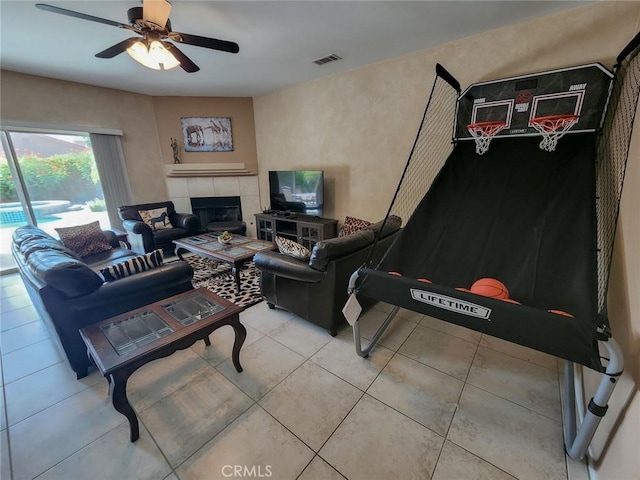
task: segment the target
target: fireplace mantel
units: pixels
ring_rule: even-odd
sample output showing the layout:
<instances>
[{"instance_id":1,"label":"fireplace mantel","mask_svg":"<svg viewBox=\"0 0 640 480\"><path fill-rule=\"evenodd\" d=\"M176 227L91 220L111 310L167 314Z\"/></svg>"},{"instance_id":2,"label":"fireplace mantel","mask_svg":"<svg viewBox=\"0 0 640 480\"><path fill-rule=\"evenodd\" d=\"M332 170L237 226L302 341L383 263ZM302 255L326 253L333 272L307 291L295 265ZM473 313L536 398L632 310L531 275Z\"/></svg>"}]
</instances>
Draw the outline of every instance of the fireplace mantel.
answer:
<instances>
[{"instance_id":1,"label":"fireplace mantel","mask_svg":"<svg viewBox=\"0 0 640 480\"><path fill-rule=\"evenodd\" d=\"M182 163L178 164L165 164L165 175L168 177L209 177L230 176L257 175L257 169L254 165L246 166L245 163Z\"/></svg>"}]
</instances>

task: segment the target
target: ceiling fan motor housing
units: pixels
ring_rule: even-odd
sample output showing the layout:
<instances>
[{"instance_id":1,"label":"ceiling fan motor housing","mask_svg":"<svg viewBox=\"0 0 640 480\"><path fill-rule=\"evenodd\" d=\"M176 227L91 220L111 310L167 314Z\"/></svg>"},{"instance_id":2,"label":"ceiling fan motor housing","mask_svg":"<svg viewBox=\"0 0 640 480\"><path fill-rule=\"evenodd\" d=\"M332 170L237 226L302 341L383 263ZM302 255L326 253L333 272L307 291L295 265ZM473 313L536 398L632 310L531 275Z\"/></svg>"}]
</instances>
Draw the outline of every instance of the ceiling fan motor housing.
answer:
<instances>
[{"instance_id":1,"label":"ceiling fan motor housing","mask_svg":"<svg viewBox=\"0 0 640 480\"><path fill-rule=\"evenodd\" d=\"M137 24L138 21L143 19L143 8L141 7L133 7L129 9L128 9L127 13L128 19L130 24L133 25Z\"/></svg>"},{"instance_id":2,"label":"ceiling fan motor housing","mask_svg":"<svg viewBox=\"0 0 640 480\"><path fill-rule=\"evenodd\" d=\"M171 32L171 22L168 18L165 25L158 25L148 20L144 20L143 7L133 7L127 10L127 14L128 20L130 25L140 28L144 30L145 28L157 31L164 32Z\"/></svg>"}]
</instances>

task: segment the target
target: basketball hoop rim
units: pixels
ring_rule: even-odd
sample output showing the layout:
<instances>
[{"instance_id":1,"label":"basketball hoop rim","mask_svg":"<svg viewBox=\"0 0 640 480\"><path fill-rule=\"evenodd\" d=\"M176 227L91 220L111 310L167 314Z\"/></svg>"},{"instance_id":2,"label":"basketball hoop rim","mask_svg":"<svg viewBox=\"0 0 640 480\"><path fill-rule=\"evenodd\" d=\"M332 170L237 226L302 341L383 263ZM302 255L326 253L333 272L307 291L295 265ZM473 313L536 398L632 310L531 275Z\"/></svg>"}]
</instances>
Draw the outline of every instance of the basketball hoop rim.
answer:
<instances>
[{"instance_id":1,"label":"basketball hoop rim","mask_svg":"<svg viewBox=\"0 0 640 480\"><path fill-rule=\"evenodd\" d=\"M570 121L574 121L579 119L579 115L573 114L558 114L556 115L551 115L543 116L532 118L529 122L532 126L537 123L541 123L547 121L566 120Z\"/></svg>"},{"instance_id":2,"label":"basketball hoop rim","mask_svg":"<svg viewBox=\"0 0 640 480\"><path fill-rule=\"evenodd\" d=\"M476 142L476 152L481 155L485 153L488 149L490 141L500 132L507 127L507 121L486 121L484 122L478 122L467 125L467 129Z\"/></svg>"},{"instance_id":3,"label":"basketball hoop rim","mask_svg":"<svg viewBox=\"0 0 640 480\"><path fill-rule=\"evenodd\" d=\"M498 127L502 126L506 126L506 122L504 121L487 121L483 122L477 122L467 125L467 129L473 129L477 127L481 127L480 128L493 126Z\"/></svg>"},{"instance_id":4,"label":"basketball hoop rim","mask_svg":"<svg viewBox=\"0 0 640 480\"><path fill-rule=\"evenodd\" d=\"M505 128L506 128L507 122L505 121L487 121L483 122L478 122L467 125L467 129L472 136L477 140L484 138L492 138Z\"/></svg>"},{"instance_id":5,"label":"basketball hoop rim","mask_svg":"<svg viewBox=\"0 0 640 480\"><path fill-rule=\"evenodd\" d=\"M537 130L543 138L540 144L540 148L550 152L555 151L557 143L579 120L579 115L573 114L558 114L554 115L543 116L530 119L529 125Z\"/></svg>"}]
</instances>

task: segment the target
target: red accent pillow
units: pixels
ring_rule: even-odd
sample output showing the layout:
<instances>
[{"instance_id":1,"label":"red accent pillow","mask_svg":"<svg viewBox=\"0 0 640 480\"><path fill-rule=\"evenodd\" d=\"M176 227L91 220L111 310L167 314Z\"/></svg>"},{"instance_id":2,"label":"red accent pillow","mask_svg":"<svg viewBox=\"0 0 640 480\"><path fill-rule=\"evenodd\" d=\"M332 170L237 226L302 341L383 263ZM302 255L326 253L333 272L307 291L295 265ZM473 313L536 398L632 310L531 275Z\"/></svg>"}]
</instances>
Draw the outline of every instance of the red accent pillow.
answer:
<instances>
[{"instance_id":1,"label":"red accent pillow","mask_svg":"<svg viewBox=\"0 0 640 480\"><path fill-rule=\"evenodd\" d=\"M341 230L338 236L341 237L352 234L358 232L362 230L371 224L371 222L353 217L345 216L345 221Z\"/></svg>"}]
</instances>

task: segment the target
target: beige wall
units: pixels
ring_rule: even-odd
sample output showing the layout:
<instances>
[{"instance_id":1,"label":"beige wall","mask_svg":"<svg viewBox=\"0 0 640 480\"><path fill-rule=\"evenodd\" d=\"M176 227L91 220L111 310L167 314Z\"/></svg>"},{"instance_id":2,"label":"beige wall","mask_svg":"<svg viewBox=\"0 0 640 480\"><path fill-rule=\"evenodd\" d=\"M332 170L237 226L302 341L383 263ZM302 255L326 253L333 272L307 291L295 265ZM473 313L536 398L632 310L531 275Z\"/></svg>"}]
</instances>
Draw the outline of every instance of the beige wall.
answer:
<instances>
[{"instance_id":1,"label":"beige wall","mask_svg":"<svg viewBox=\"0 0 640 480\"><path fill-rule=\"evenodd\" d=\"M640 11L638 2L604 2L489 32L341 74L302 84L254 99L261 198L262 204L268 204L267 170L303 168L324 169L326 178L325 215L342 220L347 214L375 221L384 215L413 142L434 77L435 63L440 62L465 86L472 82L584 63L600 61L610 68L616 55L635 34Z\"/></svg>"},{"instance_id":2,"label":"beige wall","mask_svg":"<svg viewBox=\"0 0 640 480\"><path fill-rule=\"evenodd\" d=\"M117 129L123 131L122 144L134 203L161 201L168 199L167 187L163 165L174 161L169 138L177 138L180 146L180 158L183 163L224 163L243 162L247 168L257 171L256 149L252 98L154 97L13 72L3 70L0 74L0 118L4 120L52 124L60 126L78 126ZM184 153L179 118L183 116L222 116L231 118L234 147L234 151L226 153Z\"/></svg>"},{"instance_id":3,"label":"beige wall","mask_svg":"<svg viewBox=\"0 0 640 480\"><path fill-rule=\"evenodd\" d=\"M167 199L167 194L152 98L148 96L69 82L11 72L3 70L0 74L0 118L7 120L54 124L62 126L88 126L123 130L122 145L134 203L157 201Z\"/></svg>"},{"instance_id":4,"label":"beige wall","mask_svg":"<svg viewBox=\"0 0 640 480\"><path fill-rule=\"evenodd\" d=\"M245 167L257 172L257 160L252 98L198 97L154 97L153 101L163 163L173 163L173 155L170 143L170 137L177 139L179 147L179 155L181 163L245 163ZM231 121L234 150L230 152L185 152L182 138L180 122L180 117L230 117Z\"/></svg>"},{"instance_id":5,"label":"beige wall","mask_svg":"<svg viewBox=\"0 0 640 480\"><path fill-rule=\"evenodd\" d=\"M617 54L636 34L640 25L640 2L602 2L479 35L319 80L295 86L254 99L261 202L268 205L267 170L309 168L325 169L327 215L341 220L348 214L372 221L380 220L386 211L413 142L433 80L436 62L441 62L465 86L473 82L598 61L611 68ZM600 479L623 479L640 478L640 457L637 453L640 428L640 369L638 365L640 346L640 229L637 208L640 202L640 133L636 131L623 201L610 290L611 322L614 334L622 346L628 369L612 400L610 410L593 444L602 453L609 432L614 432L610 446L595 468Z\"/></svg>"}]
</instances>

